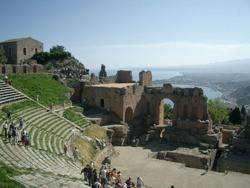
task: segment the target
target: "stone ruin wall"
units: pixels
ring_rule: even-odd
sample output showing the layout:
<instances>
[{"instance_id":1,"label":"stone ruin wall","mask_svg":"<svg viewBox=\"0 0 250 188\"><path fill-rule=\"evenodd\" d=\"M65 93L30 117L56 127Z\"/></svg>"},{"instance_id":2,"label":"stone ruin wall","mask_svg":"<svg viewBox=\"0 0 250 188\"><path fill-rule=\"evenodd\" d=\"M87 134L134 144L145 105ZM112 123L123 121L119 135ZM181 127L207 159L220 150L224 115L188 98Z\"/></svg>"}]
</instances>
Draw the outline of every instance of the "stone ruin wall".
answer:
<instances>
[{"instance_id":1,"label":"stone ruin wall","mask_svg":"<svg viewBox=\"0 0 250 188\"><path fill-rule=\"evenodd\" d=\"M143 91L143 88L137 85L138 86L127 86L127 88L109 88L90 86L85 86L82 95L83 102L88 105L94 106L105 109L105 110L110 111L117 115L122 121L125 121L125 115L126 111L129 107L133 110L133 114L134 113L136 106L140 99ZM103 98L104 104L103 108L101 105L101 101Z\"/></svg>"},{"instance_id":2,"label":"stone ruin wall","mask_svg":"<svg viewBox=\"0 0 250 188\"><path fill-rule=\"evenodd\" d=\"M123 70L119 70L116 75L116 81L114 82L119 83L133 83L132 72L130 71Z\"/></svg>"},{"instance_id":3,"label":"stone ruin wall","mask_svg":"<svg viewBox=\"0 0 250 188\"><path fill-rule=\"evenodd\" d=\"M20 65L4 64L0 64L0 74L22 74L41 73L45 72L44 67L42 65L38 64L34 64L28 65L29 64Z\"/></svg>"},{"instance_id":4,"label":"stone ruin wall","mask_svg":"<svg viewBox=\"0 0 250 188\"><path fill-rule=\"evenodd\" d=\"M139 74L139 84L143 86L152 86L152 75L151 71L141 71Z\"/></svg>"},{"instance_id":5,"label":"stone ruin wall","mask_svg":"<svg viewBox=\"0 0 250 188\"><path fill-rule=\"evenodd\" d=\"M145 109L147 109L147 112L151 117L154 124L163 124L163 115L164 110L163 105L163 100L168 99L172 100L174 104L173 112L173 116L172 120L174 125L177 125L177 121L181 120L186 120L195 121L200 120L204 121L208 120L207 103L206 99L203 95L202 89L198 88L175 88L170 84L166 84L162 87L148 87L145 89L144 98L146 104Z\"/></svg>"}]
</instances>

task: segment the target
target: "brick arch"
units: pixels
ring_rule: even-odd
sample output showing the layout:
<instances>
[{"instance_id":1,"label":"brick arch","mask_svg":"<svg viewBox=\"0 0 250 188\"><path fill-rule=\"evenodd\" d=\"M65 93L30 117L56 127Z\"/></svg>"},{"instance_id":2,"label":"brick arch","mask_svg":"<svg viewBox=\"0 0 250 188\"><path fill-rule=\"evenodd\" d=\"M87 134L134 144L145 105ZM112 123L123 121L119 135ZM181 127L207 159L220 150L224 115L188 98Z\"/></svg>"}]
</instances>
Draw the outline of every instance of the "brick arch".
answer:
<instances>
[{"instance_id":1,"label":"brick arch","mask_svg":"<svg viewBox=\"0 0 250 188\"><path fill-rule=\"evenodd\" d=\"M162 100L166 98L171 100L176 105L174 105L172 121L173 125L178 124L178 121L183 121L190 120L194 121L201 120L208 120L208 116L206 100L204 96L201 88L182 88L174 87L170 84L166 84L162 87L147 87L145 95L146 102L150 103L154 108L150 113L151 118L153 123L158 124L162 124L163 121L161 108L158 106L162 106Z\"/></svg>"},{"instance_id":2,"label":"brick arch","mask_svg":"<svg viewBox=\"0 0 250 188\"><path fill-rule=\"evenodd\" d=\"M132 120L133 118L133 109L131 107L127 107L125 111L125 119L124 117L125 122L129 124Z\"/></svg>"}]
</instances>

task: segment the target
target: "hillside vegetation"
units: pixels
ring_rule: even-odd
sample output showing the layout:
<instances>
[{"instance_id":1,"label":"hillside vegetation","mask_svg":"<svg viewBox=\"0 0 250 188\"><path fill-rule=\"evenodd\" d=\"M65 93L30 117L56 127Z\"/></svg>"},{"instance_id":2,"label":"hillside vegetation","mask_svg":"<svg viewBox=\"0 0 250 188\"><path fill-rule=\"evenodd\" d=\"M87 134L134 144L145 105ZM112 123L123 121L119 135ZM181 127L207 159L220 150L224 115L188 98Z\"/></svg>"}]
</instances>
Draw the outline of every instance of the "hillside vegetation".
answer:
<instances>
[{"instance_id":1,"label":"hillside vegetation","mask_svg":"<svg viewBox=\"0 0 250 188\"><path fill-rule=\"evenodd\" d=\"M83 108L82 107L78 107L74 106L74 107L69 108L64 111L63 116L64 117L69 120L73 122L83 128L87 126L88 124L88 123L87 119L83 117L84 116L80 114L83 112Z\"/></svg>"},{"instance_id":2,"label":"hillside vegetation","mask_svg":"<svg viewBox=\"0 0 250 188\"><path fill-rule=\"evenodd\" d=\"M21 173L21 171L16 168L14 169L11 167L9 167L1 163L0 164L0 187L3 188L24 188L26 187L21 184L15 181L10 178L11 176L20 175Z\"/></svg>"},{"instance_id":3,"label":"hillside vegetation","mask_svg":"<svg viewBox=\"0 0 250 188\"><path fill-rule=\"evenodd\" d=\"M48 106L52 104L54 105L63 104L63 102L69 102L69 98L67 96L69 91L70 90L66 87L60 82L54 79L52 75L40 74L32 74L30 75L9 75L9 79L12 80L12 85L16 88L35 100L38 98L40 103L46 106Z\"/></svg>"}]
</instances>

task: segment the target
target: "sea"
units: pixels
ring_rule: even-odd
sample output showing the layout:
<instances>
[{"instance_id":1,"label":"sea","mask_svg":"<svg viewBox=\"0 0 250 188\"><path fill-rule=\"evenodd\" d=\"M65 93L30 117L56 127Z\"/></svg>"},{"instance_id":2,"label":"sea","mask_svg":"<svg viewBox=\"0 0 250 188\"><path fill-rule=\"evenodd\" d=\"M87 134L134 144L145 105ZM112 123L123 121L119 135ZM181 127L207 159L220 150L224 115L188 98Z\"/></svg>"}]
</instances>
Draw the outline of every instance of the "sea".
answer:
<instances>
[{"instance_id":1,"label":"sea","mask_svg":"<svg viewBox=\"0 0 250 188\"><path fill-rule=\"evenodd\" d=\"M163 80L172 78L178 76L182 76L182 73L181 73L177 71L170 71L163 68L162 69L158 68L154 68L149 70L152 72L153 81L158 80ZM215 89L199 85L191 85L173 84L173 86L185 88L194 87L199 87L203 89L205 95L210 99L220 98L222 95L223 94L219 91ZM126 70L132 70L132 72L133 80L138 81L139 79L139 72L143 70L143 68L132 68L130 69L123 69ZM108 76L115 75L117 71L118 70L106 70L108 75ZM91 73L95 73L97 76L100 70L90 70ZM144 69L144 71L147 71L147 69ZM162 86L160 85L154 85L157 86Z\"/></svg>"}]
</instances>

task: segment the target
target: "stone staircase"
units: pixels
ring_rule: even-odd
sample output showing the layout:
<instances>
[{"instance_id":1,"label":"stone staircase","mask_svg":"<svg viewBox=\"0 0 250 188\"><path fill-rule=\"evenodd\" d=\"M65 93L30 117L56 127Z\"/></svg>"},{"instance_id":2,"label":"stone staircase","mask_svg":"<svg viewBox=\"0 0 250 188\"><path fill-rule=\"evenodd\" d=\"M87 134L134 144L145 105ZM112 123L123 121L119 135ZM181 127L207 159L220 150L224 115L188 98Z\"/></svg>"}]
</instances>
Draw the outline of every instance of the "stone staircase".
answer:
<instances>
[{"instance_id":1,"label":"stone staircase","mask_svg":"<svg viewBox=\"0 0 250 188\"><path fill-rule=\"evenodd\" d=\"M16 176L11 179L13 179L19 182L28 187L35 187L54 188L54 187L67 188L75 187L78 188L89 188L89 186L85 185L82 181L78 180L74 181L71 179L65 177L51 176L50 174L50 176L42 174L36 173L37 174L32 174Z\"/></svg>"},{"instance_id":2,"label":"stone staircase","mask_svg":"<svg viewBox=\"0 0 250 188\"><path fill-rule=\"evenodd\" d=\"M7 84L3 81L0 78L0 107L3 103L4 104L16 101L21 100L26 98L25 95L24 95L20 92L15 89L11 86Z\"/></svg>"},{"instance_id":3,"label":"stone staircase","mask_svg":"<svg viewBox=\"0 0 250 188\"><path fill-rule=\"evenodd\" d=\"M22 117L24 121L24 128L27 130L30 137L30 146L24 146L21 144L12 144L2 136L0 139L0 161L6 165L21 169L27 170L31 173L27 173L12 177L11 178L21 183L27 187L82 187L84 188L89 187L84 184L83 177L80 173L82 166L78 161L74 160L71 152L66 157L63 153L63 146L65 142L71 143L70 142L72 136L81 132L82 131L80 127L42 106L34 101L34 105L30 105L16 111L12 116L14 122L18 128L19 118ZM0 81L0 104L5 105L14 101L27 98L27 100L32 100L27 97L13 88ZM0 125L6 120L0 117ZM2 125L0 127L0 133L2 133ZM5 95L1 92L8 93L8 95ZM19 136L21 133L19 129Z\"/></svg>"}]
</instances>

